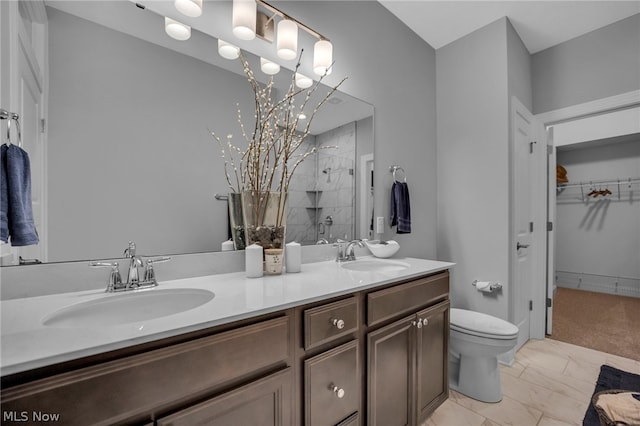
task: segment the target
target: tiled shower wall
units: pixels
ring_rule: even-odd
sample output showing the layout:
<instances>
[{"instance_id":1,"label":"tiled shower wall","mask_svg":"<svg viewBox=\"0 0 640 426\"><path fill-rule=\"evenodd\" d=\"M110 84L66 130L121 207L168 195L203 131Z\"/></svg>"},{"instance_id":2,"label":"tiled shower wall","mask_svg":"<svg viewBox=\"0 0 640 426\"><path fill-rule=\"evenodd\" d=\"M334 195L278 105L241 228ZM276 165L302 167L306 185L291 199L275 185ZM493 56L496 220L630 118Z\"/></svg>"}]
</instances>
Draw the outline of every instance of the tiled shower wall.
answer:
<instances>
[{"instance_id":1,"label":"tiled shower wall","mask_svg":"<svg viewBox=\"0 0 640 426\"><path fill-rule=\"evenodd\" d=\"M310 157L299 166L295 173L295 178L289 188L289 212L287 218L287 241L296 241L303 244L313 244L323 238L333 243L338 237L347 240L354 238L355 214L355 165L356 143L356 123L352 122L306 140L305 144L315 144L320 150L316 157ZM326 224L328 215L332 217L332 225ZM307 150L312 145L307 145Z\"/></svg>"}]
</instances>

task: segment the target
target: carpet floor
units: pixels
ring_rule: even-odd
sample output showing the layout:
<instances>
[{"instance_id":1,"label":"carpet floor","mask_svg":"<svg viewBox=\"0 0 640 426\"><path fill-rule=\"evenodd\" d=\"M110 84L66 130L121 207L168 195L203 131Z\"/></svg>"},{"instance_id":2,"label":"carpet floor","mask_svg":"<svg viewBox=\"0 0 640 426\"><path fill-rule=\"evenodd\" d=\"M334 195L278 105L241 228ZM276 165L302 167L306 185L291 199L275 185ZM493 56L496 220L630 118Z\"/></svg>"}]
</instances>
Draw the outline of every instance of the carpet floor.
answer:
<instances>
[{"instance_id":1,"label":"carpet floor","mask_svg":"<svg viewBox=\"0 0 640 426\"><path fill-rule=\"evenodd\" d=\"M640 361L640 298L613 295L566 288L558 288L553 301L553 314L552 335L547 337L552 339Z\"/></svg>"}]
</instances>

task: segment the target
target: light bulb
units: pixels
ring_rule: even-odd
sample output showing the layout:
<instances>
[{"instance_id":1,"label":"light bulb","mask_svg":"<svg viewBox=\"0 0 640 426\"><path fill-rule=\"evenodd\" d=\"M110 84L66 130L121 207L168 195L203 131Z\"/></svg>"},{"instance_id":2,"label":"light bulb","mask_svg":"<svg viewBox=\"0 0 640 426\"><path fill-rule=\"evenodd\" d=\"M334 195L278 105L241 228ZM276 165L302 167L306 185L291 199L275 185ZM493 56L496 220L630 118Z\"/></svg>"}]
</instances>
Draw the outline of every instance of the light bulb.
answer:
<instances>
[{"instance_id":1,"label":"light bulb","mask_svg":"<svg viewBox=\"0 0 640 426\"><path fill-rule=\"evenodd\" d=\"M191 27L167 17L165 17L165 30L168 35L173 38L177 40L182 41L189 39L191 34Z\"/></svg>"},{"instance_id":2,"label":"light bulb","mask_svg":"<svg viewBox=\"0 0 640 426\"><path fill-rule=\"evenodd\" d=\"M256 26L256 20L257 6L255 0L233 0L232 25L232 31L235 36L243 40L252 40L255 38Z\"/></svg>"},{"instance_id":3,"label":"light bulb","mask_svg":"<svg viewBox=\"0 0 640 426\"><path fill-rule=\"evenodd\" d=\"M273 75L277 74L280 70L280 65L261 57L260 61L261 65L261 71L268 75Z\"/></svg>"},{"instance_id":4,"label":"light bulb","mask_svg":"<svg viewBox=\"0 0 640 426\"><path fill-rule=\"evenodd\" d=\"M332 61L332 44L327 40L320 40L314 44L314 56L313 69L315 74L322 76L331 74L332 68L331 69Z\"/></svg>"},{"instance_id":5,"label":"light bulb","mask_svg":"<svg viewBox=\"0 0 640 426\"><path fill-rule=\"evenodd\" d=\"M295 59L297 55L297 49L298 27L296 23L290 20L284 19L278 23L277 30L277 55L281 58L287 60Z\"/></svg>"},{"instance_id":6,"label":"light bulb","mask_svg":"<svg viewBox=\"0 0 640 426\"><path fill-rule=\"evenodd\" d=\"M233 60L237 59L239 56L240 50L238 47L220 39L218 39L218 52L220 56L226 59Z\"/></svg>"},{"instance_id":7,"label":"light bulb","mask_svg":"<svg viewBox=\"0 0 640 426\"><path fill-rule=\"evenodd\" d=\"M203 0L175 0L175 6L178 11L185 15L189 17L197 17L201 16L202 12L203 4Z\"/></svg>"},{"instance_id":8,"label":"light bulb","mask_svg":"<svg viewBox=\"0 0 640 426\"><path fill-rule=\"evenodd\" d=\"M314 81L310 78L299 73L295 73L295 82L296 86L302 89L310 88Z\"/></svg>"}]
</instances>

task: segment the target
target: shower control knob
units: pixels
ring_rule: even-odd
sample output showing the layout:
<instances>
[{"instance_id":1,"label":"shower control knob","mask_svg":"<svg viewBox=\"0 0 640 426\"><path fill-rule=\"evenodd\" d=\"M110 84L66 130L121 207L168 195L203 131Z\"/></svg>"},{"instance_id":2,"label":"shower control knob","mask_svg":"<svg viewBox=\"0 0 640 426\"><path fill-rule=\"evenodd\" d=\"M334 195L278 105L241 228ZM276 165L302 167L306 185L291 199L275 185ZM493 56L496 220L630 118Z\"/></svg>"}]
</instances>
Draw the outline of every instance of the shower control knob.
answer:
<instances>
[{"instance_id":1,"label":"shower control knob","mask_svg":"<svg viewBox=\"0 0 640 426\"><path fill-rule=\"evenodd\" d=\"M520 250L522 248L528 248L529 246L529 244L522 244L519 242L517 242L517 250Z\"/></svg>"},{"instance_id":2,"label":"shower control knob","mask_svg":"<svg viewBox=\"0 0 640 426\"><path fill-rule=\"evenodd\" d=\"M333 319L332 322L333 325L337 328L341 330L344 329L345 325L345 324L344 320L340 319Z\"/></svg>"}]
</instances>

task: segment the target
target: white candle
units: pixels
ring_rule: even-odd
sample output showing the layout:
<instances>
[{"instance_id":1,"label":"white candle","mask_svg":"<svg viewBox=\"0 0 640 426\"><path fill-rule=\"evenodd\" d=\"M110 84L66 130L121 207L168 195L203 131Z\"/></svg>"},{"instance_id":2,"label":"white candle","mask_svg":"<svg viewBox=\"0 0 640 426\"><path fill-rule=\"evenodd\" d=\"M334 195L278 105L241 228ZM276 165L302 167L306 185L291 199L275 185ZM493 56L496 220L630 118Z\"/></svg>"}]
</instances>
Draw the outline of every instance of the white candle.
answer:
<instances>
[{"instance_id":1,"label":"white candle","mask_svg":"<svg viewBox=\"0 0 640 426\"><path fill-rule=\"evenodd\" d=\"M301 245L296 242L292 242L287 244L286 243L285 256L286 272L291 273L296 273L301 272Z\"/></svg>"},{"instance_id":2,"label":"white candle","mask_svg":"<svg viewBox=\"0 0 640 426\"><path fill-rule=\"evenodd\" d=\"M224 251L232 251L234 250L234 246L233 241L229 240L222 242L221 246L221 250Z\"/></svg>"},{"instance_id":3,"label":"white candle","mask_svg":"<svg viewBox=\"0 0 640 426\"><path fill-rule=\"evenodd\" d=\"M245 248L245 264L246 276L249 278L258 278L263 276L263 248L257 244L253 244Z\"/></svg>"}]
</instances>

